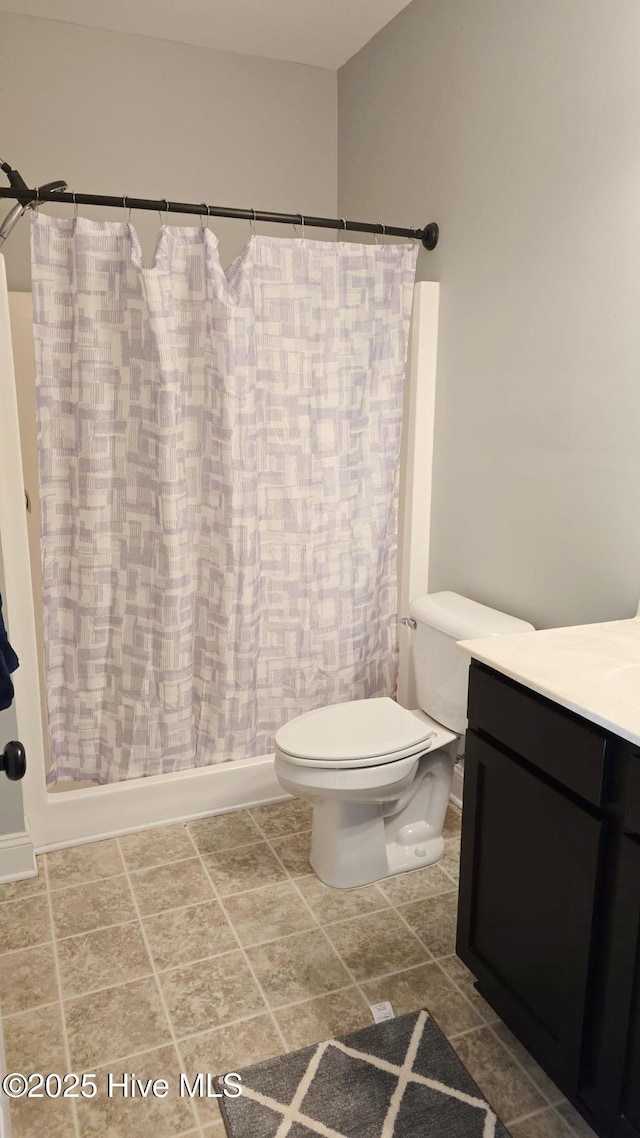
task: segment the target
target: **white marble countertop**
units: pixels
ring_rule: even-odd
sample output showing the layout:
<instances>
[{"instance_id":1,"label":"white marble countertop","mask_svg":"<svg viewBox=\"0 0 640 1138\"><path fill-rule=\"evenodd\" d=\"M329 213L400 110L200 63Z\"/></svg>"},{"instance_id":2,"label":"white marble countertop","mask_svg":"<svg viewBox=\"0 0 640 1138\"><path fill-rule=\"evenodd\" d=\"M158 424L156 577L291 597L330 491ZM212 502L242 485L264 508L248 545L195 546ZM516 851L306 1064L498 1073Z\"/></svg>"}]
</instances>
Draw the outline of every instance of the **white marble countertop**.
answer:
<instances>
[{"instance_id":1,"label":"white marble countertop","mask_svg":"<svg viewBox=\"0 0 640 1138\"><path fill-rule=\"evenodd\" d=\"M472 657L598 725L640 746L640 618L564 628L556 628L509 636L486 637L458 642L459 646Z\"/></svg>"}]
</instances>

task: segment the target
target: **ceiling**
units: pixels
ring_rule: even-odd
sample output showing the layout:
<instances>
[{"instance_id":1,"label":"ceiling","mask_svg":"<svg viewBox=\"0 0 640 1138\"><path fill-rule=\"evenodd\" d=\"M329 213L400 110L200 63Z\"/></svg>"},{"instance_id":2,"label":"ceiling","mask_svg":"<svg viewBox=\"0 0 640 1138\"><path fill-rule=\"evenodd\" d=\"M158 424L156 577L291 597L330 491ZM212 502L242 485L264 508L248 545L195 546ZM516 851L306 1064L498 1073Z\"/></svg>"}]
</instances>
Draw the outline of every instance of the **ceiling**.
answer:
<instances>
[{"instance_id":1,"label":"ceiling","mask_svg":"<svg viewBox=\"0 0 640 1138\"><path fill-rule=\"evenodd\" d=\"M121 32L137 34L210 48L337 69L359 50L411 0L0 0L0 10Z\"/></svg>"}]
</instances>

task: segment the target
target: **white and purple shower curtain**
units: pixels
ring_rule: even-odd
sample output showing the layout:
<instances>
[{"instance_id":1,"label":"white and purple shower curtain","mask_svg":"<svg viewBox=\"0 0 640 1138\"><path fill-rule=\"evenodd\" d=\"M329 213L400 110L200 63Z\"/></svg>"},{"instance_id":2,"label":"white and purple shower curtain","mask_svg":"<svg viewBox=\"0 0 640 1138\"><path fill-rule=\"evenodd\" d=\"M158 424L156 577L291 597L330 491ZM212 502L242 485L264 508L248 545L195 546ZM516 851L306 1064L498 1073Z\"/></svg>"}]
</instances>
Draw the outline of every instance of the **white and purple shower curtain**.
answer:
<instances>
[{"instance_id":1,"label":"white and purple shower curtain","mask_svg":"<svg viewBox=\"0 0 640 1138\"><path fill-rule=\"evenodd\" d=\"M321 704L394 693L397 667L397 491L403 388L416 249L406 245L368 245L253 236L226 274L220 263L215 236L205 227L162 228L152 269L144 269L137 235L130 225L38 216L32 220L32 267L38 399L47 698L52 760L50 780L85 779L101 784L271 752L275 730L287 719Z\"/></svg>"}]
</instances>

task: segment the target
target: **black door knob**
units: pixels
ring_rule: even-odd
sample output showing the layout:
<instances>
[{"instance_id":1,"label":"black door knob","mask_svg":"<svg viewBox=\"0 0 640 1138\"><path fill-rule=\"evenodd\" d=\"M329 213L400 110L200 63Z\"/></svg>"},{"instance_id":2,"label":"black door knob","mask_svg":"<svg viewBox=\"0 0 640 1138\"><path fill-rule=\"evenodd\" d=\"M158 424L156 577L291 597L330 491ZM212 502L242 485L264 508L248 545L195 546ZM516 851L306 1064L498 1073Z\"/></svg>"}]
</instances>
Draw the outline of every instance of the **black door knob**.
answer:
<instances>
[{"instance_id":1,"label":"black door knob","mask_svg":"<svg viewBox=\"0 0 640 1138\"><path fill-rule=\"evenodd\" d=\"M21 780L24 776L26 769L26 754L23 745L18 741L10 741L5 746L2 754L0 757L0 770L4 770L9 780L14 781Z\"/></svg>"}]
</instances>

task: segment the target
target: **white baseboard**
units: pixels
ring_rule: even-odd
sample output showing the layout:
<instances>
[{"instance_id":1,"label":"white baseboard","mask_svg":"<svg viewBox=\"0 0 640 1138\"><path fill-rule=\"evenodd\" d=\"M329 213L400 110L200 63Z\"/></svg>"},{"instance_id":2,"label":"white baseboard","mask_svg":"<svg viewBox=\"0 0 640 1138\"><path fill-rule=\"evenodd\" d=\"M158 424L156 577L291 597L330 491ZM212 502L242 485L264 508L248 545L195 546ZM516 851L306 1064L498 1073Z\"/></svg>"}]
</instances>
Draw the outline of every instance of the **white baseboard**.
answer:
<instances>
[{"instance_id":1,"label":"white baseboard","mask_svg":"<svg viewBox=\"0 0 640 1138\"><path fill-rule=\"evenodd\" d=\"M16 833L0 836L0 884L37 876L34 847L28 831L21 831Z\"/></svg>"},{"instance_id":2,"label":"white baseboard","mask_svg":"<svg viewBox=\"0 0 640 1138\"><path fill-rule=\"evenodd\" d=\"M457 763L454 768L453 779L450 796L455 805L462 808L464 770L461 763Z\"/></svg>"},{"instance_id":3,"label":"white baseboard","mask_svg":"<svg viewBox=\"0 0 640 1138\"><path fill-rule=\"evenodd\" d=\"M43 772L40 779L33 763L24 780L23 791L27 823L37 853L110 838L153 827L175 825L195 818L247 808L282 799L285 795L275 775L274 758L273 754L170 773L89 788L52 793L45 790Z\"/></svg>"}]
</instances>

